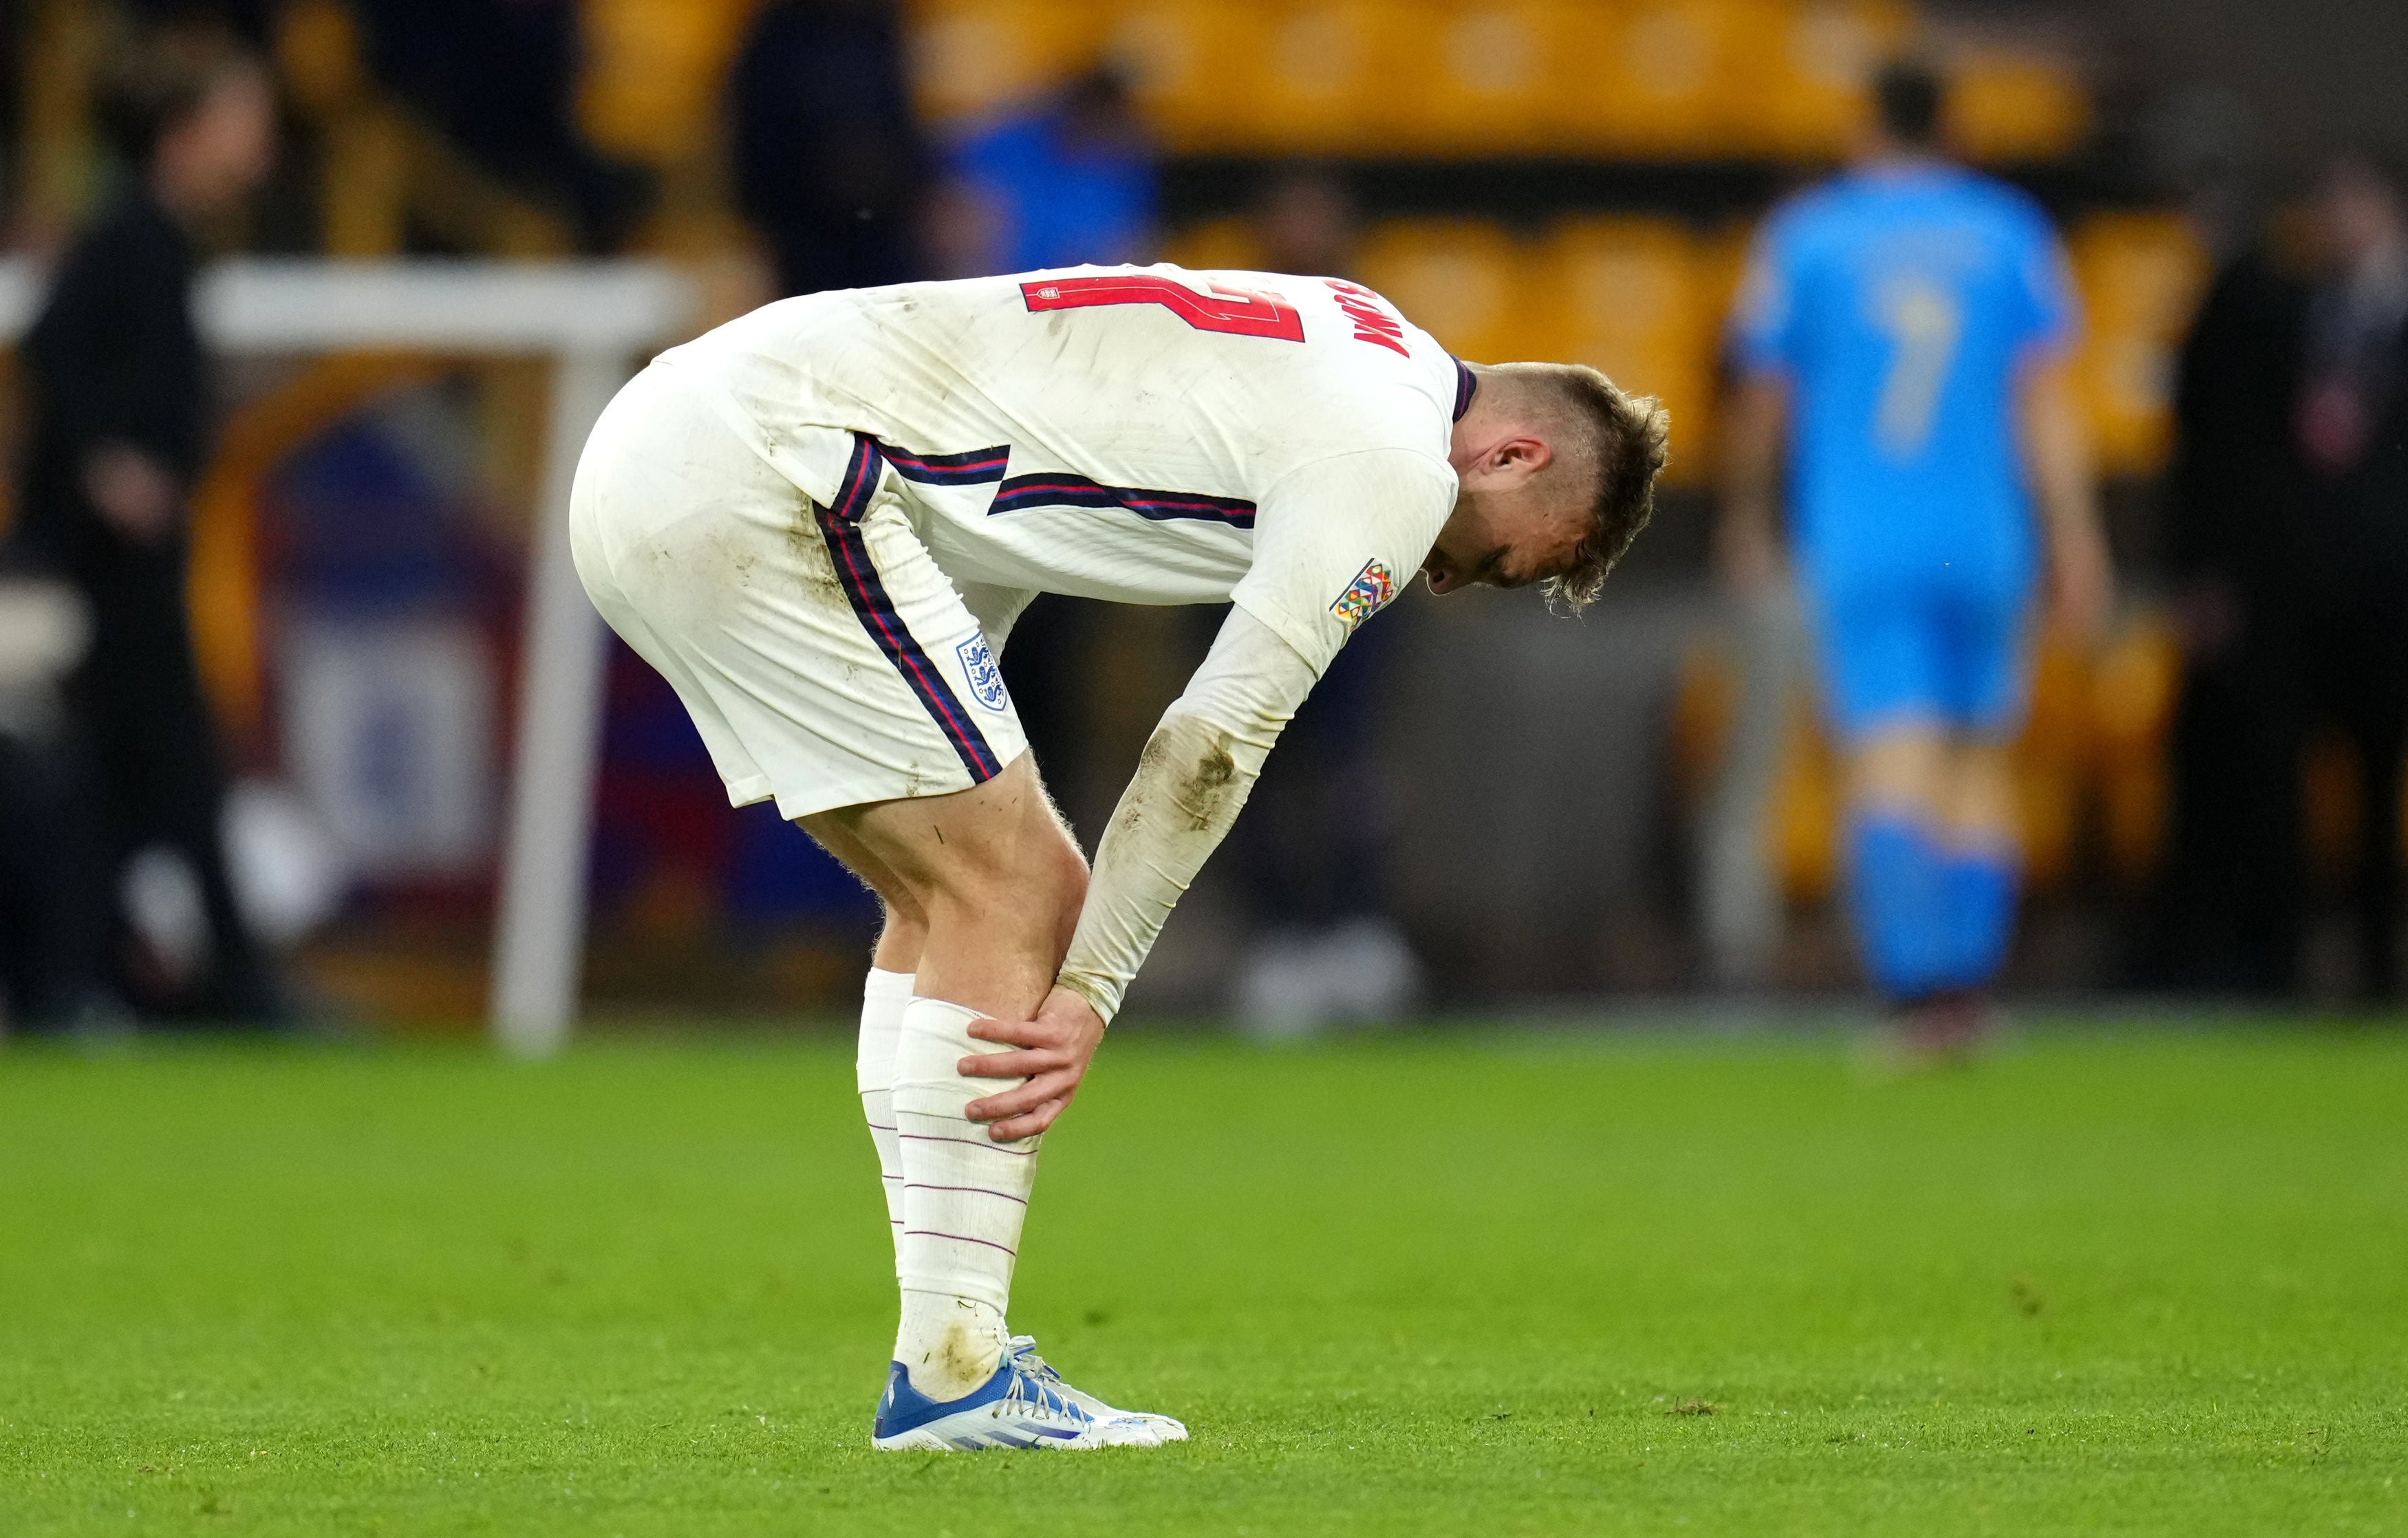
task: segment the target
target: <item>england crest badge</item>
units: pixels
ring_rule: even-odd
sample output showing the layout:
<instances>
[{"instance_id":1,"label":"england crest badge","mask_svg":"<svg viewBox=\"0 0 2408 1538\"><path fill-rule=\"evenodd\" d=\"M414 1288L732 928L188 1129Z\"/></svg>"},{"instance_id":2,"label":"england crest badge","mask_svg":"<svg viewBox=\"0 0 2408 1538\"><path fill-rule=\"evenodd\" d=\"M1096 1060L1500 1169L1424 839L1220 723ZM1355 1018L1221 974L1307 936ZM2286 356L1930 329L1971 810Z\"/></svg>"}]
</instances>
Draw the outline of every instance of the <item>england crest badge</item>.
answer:
<instances>
[{"instance_id":1,"label":"england crest badge","mask_svg":"<svg viewBox=\"0 0 2408 1538\"><path fill-rule=\"evenodd\" d=\"M980 705L993 711L1000 712L1008 708L1009 701L1005 682L983 634L975 634L955 648L970 691Z\"/></svg>"}]
</instances>

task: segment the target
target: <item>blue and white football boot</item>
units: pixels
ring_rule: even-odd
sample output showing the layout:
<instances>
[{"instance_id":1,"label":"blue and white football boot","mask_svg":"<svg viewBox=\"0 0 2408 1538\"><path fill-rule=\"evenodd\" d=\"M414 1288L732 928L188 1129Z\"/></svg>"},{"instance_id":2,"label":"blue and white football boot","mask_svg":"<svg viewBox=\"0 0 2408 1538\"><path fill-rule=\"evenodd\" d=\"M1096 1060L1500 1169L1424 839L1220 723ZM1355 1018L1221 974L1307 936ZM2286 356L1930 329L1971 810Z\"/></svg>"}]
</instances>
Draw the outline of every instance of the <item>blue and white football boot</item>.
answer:
<instances>
[{"instance_id":1,"label":"blue and white football boot","mask_svg":"<svg viewBox=\"0 0 2408 1538\"><path fill-rule=\"evenodd\" d=\"M1018 1363L1023 1371L1100 1419L1141 1422L1153 1430L1158 1443L1188 1440L1188 1431L1182 1422L1165 1415L1120 1410L1064 1381L1055 1370L1038 1353L1033 1336L1016 1334L1009 1339L1007 1359Z\"/></svg>"},{"instance_id":2,"label":"blue and white football boot","mask_svg":"<svg viewBox=\"0 0 2408 1538\"><path fill-rule=\"evenodd\" d=\"M982 1386L955 1401L931 1402L912 1388L903 1363L894 1361L873 1424L872 1447L882 1450L980 1450L989 1448L1082 1450L1104 1446L1153 1446L1165 1440L1144 1417L1096 1415L1072 1400L1057 1377L1051 1384L1027 1372L1017 1356L1008 1352L993 1375Z\"/></svg>"}]
</instances>

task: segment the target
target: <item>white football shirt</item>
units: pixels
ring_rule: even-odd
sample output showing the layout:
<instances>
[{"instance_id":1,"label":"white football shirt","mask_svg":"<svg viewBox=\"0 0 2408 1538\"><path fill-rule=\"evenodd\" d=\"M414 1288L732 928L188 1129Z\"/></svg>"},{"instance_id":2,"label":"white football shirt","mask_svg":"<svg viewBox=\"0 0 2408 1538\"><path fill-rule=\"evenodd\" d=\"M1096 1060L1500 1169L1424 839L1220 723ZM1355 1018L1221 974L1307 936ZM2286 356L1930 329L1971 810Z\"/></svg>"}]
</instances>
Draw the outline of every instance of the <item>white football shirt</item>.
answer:
<instances>
[{"instance_id":1,"label":"white football shirt","mask_svg":"<svg viewBox=\"0 0 2408 1538\"><path fill-rule=\"evenodd\" d=\"M947 577L963 583L1157 605L1235 600L1322 672L1351 632L1412 579L1455 505L1458 484L1448 461L1452 424L1470 402L1470 373L1375 293L1342 280L1156 266L1093 267L811 295L771 304L663 355L661 362L709 391L751 447L817 502L832 503L846 467L827 428L873 438L915 530Z\"/></svg>"}]
</instances>

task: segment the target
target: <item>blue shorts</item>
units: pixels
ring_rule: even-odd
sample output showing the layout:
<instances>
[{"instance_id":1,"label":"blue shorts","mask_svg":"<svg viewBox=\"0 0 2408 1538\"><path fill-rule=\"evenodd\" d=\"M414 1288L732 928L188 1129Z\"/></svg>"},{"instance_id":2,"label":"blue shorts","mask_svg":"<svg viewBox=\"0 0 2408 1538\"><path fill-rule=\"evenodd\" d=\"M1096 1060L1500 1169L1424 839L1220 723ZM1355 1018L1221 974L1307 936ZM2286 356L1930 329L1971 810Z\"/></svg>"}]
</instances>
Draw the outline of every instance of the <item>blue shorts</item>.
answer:
<instances>
[{"instance_id":1,"label":"blue shorts","mask_svg":"<svg viewBox=\"0 0 2408 1538\"><path fill-rule=\"evenodd\" d=\"M1904 584L1817 591L1811 584L1805 596L1821 662L1826 706L1840 738L1850 743L1901 721L1926 721L1960 733L2004 739L2019 731L2026 712L2028 684L2028 589L2021 584L2008 589Z\"/></svg>"}]
</instances>

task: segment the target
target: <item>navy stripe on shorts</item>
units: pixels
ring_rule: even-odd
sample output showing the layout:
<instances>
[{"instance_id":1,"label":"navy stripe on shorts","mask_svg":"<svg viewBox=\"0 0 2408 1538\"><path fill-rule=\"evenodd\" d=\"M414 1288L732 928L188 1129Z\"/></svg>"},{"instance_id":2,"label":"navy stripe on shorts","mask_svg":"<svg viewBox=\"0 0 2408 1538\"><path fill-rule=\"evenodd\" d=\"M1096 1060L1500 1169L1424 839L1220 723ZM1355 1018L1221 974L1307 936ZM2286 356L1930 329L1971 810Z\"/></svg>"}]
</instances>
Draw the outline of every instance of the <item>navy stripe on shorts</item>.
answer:
<instances>
[{"instance_id":1,"label":"navy stripe on shorts","mask_svg":"<svg viewBox=\"0 0 2408 1538\"><path fill-rule=\"evenodd\" d=\"M878 445L868 435L855 434L853 451L833 506L812 506L839 582L862 624L939 727L976 784L993 778L1003 768L943 675L913 637L882 583L859 524L868 510L885 462Z\"/></svg>"}]
</instances>

